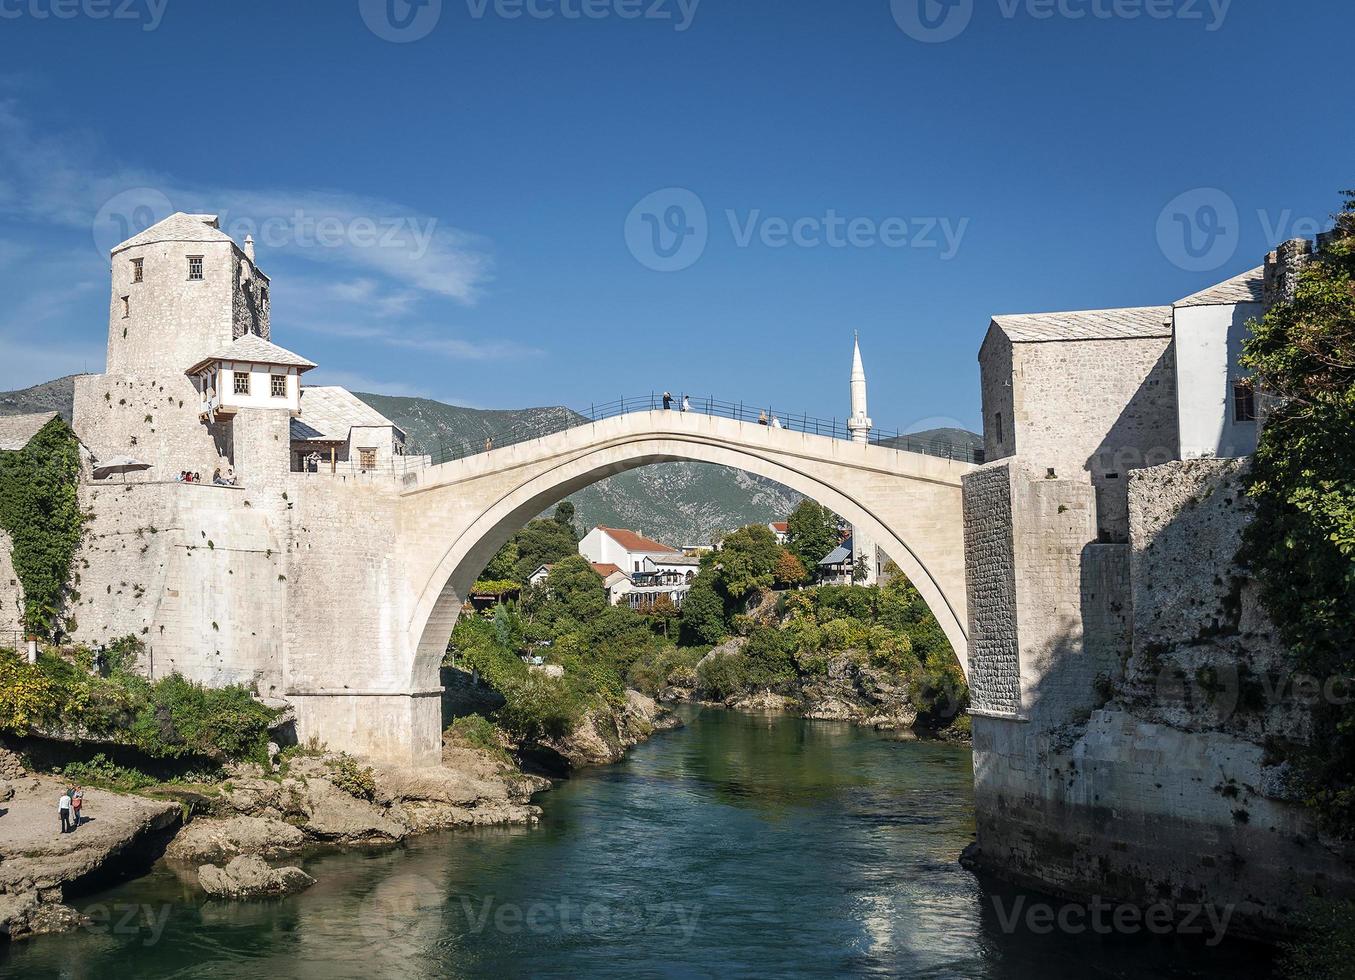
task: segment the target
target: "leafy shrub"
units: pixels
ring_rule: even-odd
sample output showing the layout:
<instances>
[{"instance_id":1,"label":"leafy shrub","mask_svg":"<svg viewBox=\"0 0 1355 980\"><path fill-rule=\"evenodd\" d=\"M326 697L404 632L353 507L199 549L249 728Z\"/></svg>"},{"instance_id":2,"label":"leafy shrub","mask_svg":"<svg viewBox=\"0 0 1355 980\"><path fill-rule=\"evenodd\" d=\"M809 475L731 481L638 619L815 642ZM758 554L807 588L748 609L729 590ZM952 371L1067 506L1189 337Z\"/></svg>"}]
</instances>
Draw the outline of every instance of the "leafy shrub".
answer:
<instances>
[{"instance_id":1,"label":"leafy shrub","mask_svg":"<svg viewBox=\"0 0 1355 980\"><path fill-rule=\"evenodd\" d=\"M96 786L124 792L132 792L157 784L161 781L136 769L115 764L102 753L98 753L88 760L69 763L53 770L74 784Z\"/></svg>"},{"instance_id":2,"label":"leafy shrub","mask_svg":"<svg viewBox=\"0 0 1355 980\"><path fill-rule=\"evenodd\" d=\"M328 763L330 781L339 789L358 799L370 801L375 799L377 791L372 768L360 766L357 761L346 753L342 753Z\"/></svg>"},{"instance_id":3,"label":"leafy shrub","mask_svg":"<svg viewBox=\"0 0 1355 980\"><path fill-rule=\"evenodd\" d=\"M477 713L456 717L448 727L448 733L459 742L467 746L494 752L502 751L496 726L487 718Z\"/></svg>"}]
</instances>

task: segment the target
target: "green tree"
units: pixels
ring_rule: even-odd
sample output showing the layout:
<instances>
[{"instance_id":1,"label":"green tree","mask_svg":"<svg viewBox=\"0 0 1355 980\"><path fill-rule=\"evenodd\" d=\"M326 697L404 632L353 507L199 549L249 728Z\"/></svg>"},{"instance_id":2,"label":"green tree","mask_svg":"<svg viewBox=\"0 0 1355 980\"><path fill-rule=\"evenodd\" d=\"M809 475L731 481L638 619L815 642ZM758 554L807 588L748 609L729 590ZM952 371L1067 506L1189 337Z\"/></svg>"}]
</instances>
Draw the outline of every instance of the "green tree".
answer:
<instances>
[{"instance_id":1,"label":"green tree","mask_svg":"<svg viewBox=\"0 0 1355 980\"><path fill-rule=\"evenodd\" d=\"M797 557L806 569L812 571L817 568L818 562L836 547L840 541L837 518L830 510L811 500L805 498L794 510L788 520L787 548Z\"/></svg>"},{"instance_id":2,"label":"green tree","mask_svg":"<svg viewBox=\"0 0 1355 980\"><path fill-rule=\"evenodd\" d=\"M680 629L681 642L687 645L712 645L720 643L728 634L729 627L724 598L716 591L714 573L703 571L694 581L684 601L681 612Z\"/></svg>"},{"instance_id":3,"label":"green tree","mask_svg":"<svg viewBox=\"0 0 1355 980\"><path fill-rule=\"evenodd\" d=\"M715 558L719 582L729 599L737 601L745 598L756 590L770 588L775 579L775 571L782 550L770 528L763 524L753 524L735 531L725 537Z\"/></svg>"},{"instance_id":4,"label":"green tree","mask_svg":"<svg viewBox=\"0 0 1355 980\"><path fill-rule=\"evenodd\" d=\"M1276 304L1253 329L1245 345L1244 365L1254 371L1258 387L1271 403L1251 469L1248 491L1257 509L1246 535L1248 559L1261 585L1263 601L1301 671L1323 678L1355 674L1355 553L1355 192L1347 192L1344 209L1337 216L1337 238L1301 272L1292 304ZM1355 836L1355 710L1325 701L1315 707L1313 737L1295 761L1310 804L1321 813L1330 829L1347 837Z\"/></svg>"},{"instance_id":5,"label":"green tree","mask_svg":"<svg viewBox=\"0 0 1355 980\"><path fill-rule=\"evenodd\" d=\"M576 510L572 502L565 500L558 504L553 515L553 521L567 528L575 537L577 544L577 531L574 524Z\"/></svg>"}]
</instances>

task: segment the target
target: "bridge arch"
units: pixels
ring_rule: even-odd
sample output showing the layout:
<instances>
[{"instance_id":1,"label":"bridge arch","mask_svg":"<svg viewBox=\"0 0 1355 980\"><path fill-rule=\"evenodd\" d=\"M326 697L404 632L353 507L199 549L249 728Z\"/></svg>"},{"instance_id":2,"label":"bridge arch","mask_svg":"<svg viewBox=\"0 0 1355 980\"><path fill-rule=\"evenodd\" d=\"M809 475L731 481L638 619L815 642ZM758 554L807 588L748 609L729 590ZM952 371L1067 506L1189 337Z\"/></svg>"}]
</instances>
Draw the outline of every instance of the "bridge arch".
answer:
<instances>
[{"instance_id":1,"label":"bridge arch","mask_svg":"<svg viewBox=\"0 0 1355 980\"><path fill-rule=\"evenodd\" d=\"M438 685L438 669L462 605L478 575L514 532L562 499L602 479L643 466L681 460L719 464L771 479L832 509L874 540L911 580L933 612L968 674L962 518L961 478L972 464L693 413L653 411L620 416L424 470L401 496L412 599L407 638L413 655L411 691L429 691Z\"/></svg>"}]
</instances>

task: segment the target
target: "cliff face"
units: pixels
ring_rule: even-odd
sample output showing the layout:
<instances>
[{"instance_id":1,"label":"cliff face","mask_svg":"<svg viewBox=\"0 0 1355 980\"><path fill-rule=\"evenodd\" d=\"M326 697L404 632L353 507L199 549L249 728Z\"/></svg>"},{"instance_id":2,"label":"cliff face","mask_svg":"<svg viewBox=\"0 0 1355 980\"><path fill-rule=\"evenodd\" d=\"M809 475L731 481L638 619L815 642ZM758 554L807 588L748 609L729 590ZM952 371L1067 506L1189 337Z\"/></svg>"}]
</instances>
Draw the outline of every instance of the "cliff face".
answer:
<instances>
[{"instance_id":1,"label":"cliff face","mask_svg":"<svg viewBox=\"0 0 1355 980\"><path fill-rule=\"evenodd\" d=\"M1355 895L1355 852L1346 844L1326 838L1289 788L1289 771L1275 747L1307 738L1311 698L1322 696L1323 680L1298 677L1258 598L1258 586L1239 557L1250 508L1243 490L1244 461L1200 459L1133 471L1129 488L1128 587L1099 591L1082 582L1083 624L1111 605L1123 605L1131 632L1117 659L1087 687L1087 706L1056 713L1027 710L1043 690L1060 690L1063 670L1077 676L1093 632L1071 637L1056 656L1038 664L1022 663L1023 713L975 715L974 732L978 842L969 856L975 864L1025 884L1081 899L1099 896L1142 905L1165 901L1180 908L1203 905L1228 910L1235 931L1261 933L1282 929L1313 898ZM1031 636L1026 632L1017 647L1027 662Z\"/></svg>"}]
</instances>

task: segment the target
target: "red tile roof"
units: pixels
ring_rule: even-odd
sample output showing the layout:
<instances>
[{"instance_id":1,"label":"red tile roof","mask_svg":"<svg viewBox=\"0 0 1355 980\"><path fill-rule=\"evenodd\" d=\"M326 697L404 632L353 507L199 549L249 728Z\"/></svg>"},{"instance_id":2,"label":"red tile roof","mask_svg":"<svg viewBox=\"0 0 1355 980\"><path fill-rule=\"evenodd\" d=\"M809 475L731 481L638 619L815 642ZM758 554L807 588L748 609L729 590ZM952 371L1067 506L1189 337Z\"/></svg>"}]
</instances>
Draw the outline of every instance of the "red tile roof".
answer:
<instances>
[{"instance_id":1,"label":"red tile roof","mask_svg":"<svg viewBox=\"0 0 1355 980\"><path fill-rule=\"evenodd\" d=\"M780 521L776 522L771 522L770 526L774 531L782 533L788 533L788 522L784 521Z\"/></svg>"},{"instance_id":2,"label":"red tile roof","mask_svg":"<svg viewBox=\"0 0 1355 980\"><path fill-rule=\"evenodd\" d=\"M620 567L612 563L590 563L591 567L602 577L605 579L614 573L621 572Z\"/></svg>"},{"instance_id":3,"label":"red tile roof","mask_svg":"<svg viewBox=\"0 0 1355 980\"><path fill-rule=\"evenodd\" d=\"M678 553L676 549L645 537L635 532L629 530L608 528L599 526L599 530L608 535L626 550L633 552Z\"/></svg>"}]
</instances>

